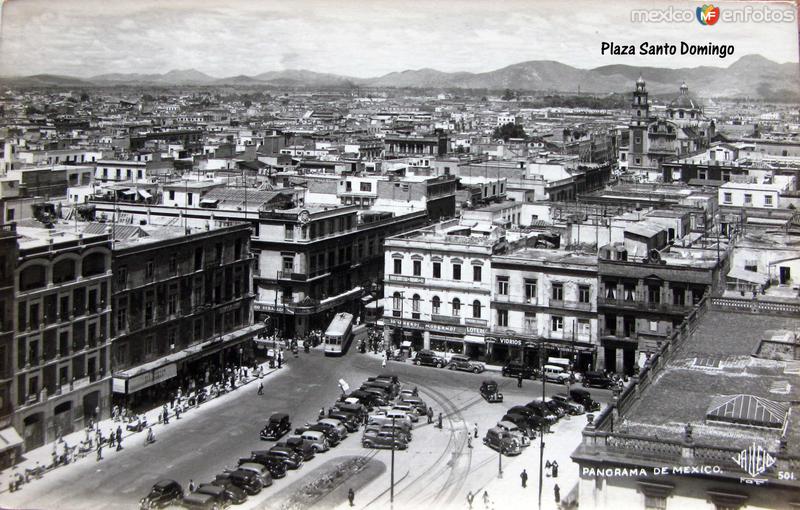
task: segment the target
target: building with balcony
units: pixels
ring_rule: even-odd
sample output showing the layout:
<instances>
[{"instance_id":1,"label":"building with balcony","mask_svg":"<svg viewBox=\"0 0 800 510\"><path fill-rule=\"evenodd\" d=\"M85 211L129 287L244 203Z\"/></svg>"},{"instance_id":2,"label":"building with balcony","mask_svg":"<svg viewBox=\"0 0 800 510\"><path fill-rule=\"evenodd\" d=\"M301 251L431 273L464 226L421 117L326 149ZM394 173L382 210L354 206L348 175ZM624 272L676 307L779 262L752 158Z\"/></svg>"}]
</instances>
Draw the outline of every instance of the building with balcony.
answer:
<instances>
[{"instance_id":1,"label":"building with balcony","mask_svg":"<svg viewBox=\"0 0 800 510\"><path fill-rule=\"evenodd\" d=\"M32 449L89 424L90 420L108 416L110 387L111 307L111 235L104 230L96 233L77 232L73 224L55 224L50 230L34 220L24 220L17 225L18 247L14 277L14 341L11 356L13 371L11 391L14 407L13 423L24 439L25 449Z\"/></svg>"},{"instance_id":2,"label":"building with balcony","mask_svg":"<svg viewBox=\"0 0 800 510\"><path fill-rule=\"evenodd\" d=\"M797 332L800 328L798 300L762 301L706 296L653 355L628 387L584 429L582 442L571 456L579 467L577 506L589 510L618 507L702 509L789 508L800 506L800 483L794 474L800 470L800 429L796 412L800 383Z\"/></svg>"},{"instance_id":3,"label":"building with balcony","mask_svg":"<svg viewBox=\"0 0 800 510\"><path fill-rule=\"evenodd\" d=\"M447 136L443 134L435 134L437 135L425 136L401 135L386 135L384 139L384 157L389 158L426 155L431 156L442 156L447 153L449 141Z\"/></svg>"},{"instance_id":4,"label":"building with balcony","mask_svg":"<svg viewBox=\"0 0 800 510\"><path fill-rule=\"evenodd\" d=\"M456 219L446 221L415 231L386 239L384 258L384 295L387 301L384 311L385 336L387 341L398 347L404 342L416 349L426 348L445 352L464 353L475 359L486 359L486 339L490 323L492 282L491 277L491 259L493 254L505 251L508 247L505 229L496 225Z\"/></svg>"},{"instance_id":5,"label":"building with balcony","mask_svg":"<svg viewBox=\"0 0 800 510\"><path fill-rule=\"evenodd\" d=\"M589 370L597 363L602 363L602 358L597 360L598 353L597 288L598 263L597 256L559 250L526 248L509 253L494 255L491 259L491 331L486 336L488 358L500 364L510 361L518 361L531 366L538 366L542 359L546 362L550 356L571 359L576 369Z\"/></svg>"},{"instance_id":6,"label":"building with balcony","mask_svg":"<svg viewBox=\"0 0 800 510\"><path fill-rule=\"evenodd\" d=\"M12 396L12 389L15 372L15 363L13 358L15 333L14 322L14 301L15 295L14 278L17 259L17 245L15 225L0 225L0 470L13 465L22 454L22 440L13 425L13 415L16 401Z\"/></svg>"},{"instance_id":7,"label":"building with balcony","mask_svg":"<svg viewBox=\"0 0 800 510\"><path fill-rule=\"evenodd\" d=\"M301 336L313 329L325 329L335 312L344 311L361 315L361 297L376 287L381 280L383 269L384 240L393 235L415 229L427 223L428 215L425 209L397 213L374 210L361 210L355 205L345 206L306 203L302 206L279 209L264 206L259 214L259 229L252 242L256 262L254 273L256 300L254 305L257 321L270 317L271 329L287 336Z\"/></svg>"},{"instance_id":8,"label":"building with balcony","mask_svg":"<svg viewBox=\"0 0 800 510\"><path fill-rule=\"evenodd\" d=\"M601 247L598 264L599 287L597 304L599 337L603 363L598 368L632 375L642 364L648 353L656 352L705 294L720 288L728 267L728 246L713 249L694 248L663 250L664 242L634 251L631 246L645 246L627 239L625 243L614 243Z\"/></svg>"},{"instance_id":9,"label":"building with balcony","mask_svg":"<svg viewBox=\"0 0 800 510\"><path fill-rule=\"evenodd\" d=\"M114 233L112 295L112 383L115 403L135 409L182 387L185 392L196 385L206 385L216 378L223 367L252 359L253 349L251 339L263 330L263 324L253 327L250 231L248 223L214 220L206 227L166 226L152 223L141 226L113 226ZM112 228L105 224L91 223L85 226L84 233Z\"/></svg>"}]
</instances>

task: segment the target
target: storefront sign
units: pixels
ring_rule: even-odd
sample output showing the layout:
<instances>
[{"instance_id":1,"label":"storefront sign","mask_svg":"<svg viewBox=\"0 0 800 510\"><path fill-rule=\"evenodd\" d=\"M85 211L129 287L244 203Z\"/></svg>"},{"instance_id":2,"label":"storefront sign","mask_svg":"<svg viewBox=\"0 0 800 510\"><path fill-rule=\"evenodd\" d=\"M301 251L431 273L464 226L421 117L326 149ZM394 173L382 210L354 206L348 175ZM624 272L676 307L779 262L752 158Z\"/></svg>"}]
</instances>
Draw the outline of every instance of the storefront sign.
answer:
<instances>
[{"instance_id":1,"label":"storefront sign","mask_svg":"<svg viewBox=\"0 0 800 510\"><path fill-rule=\"evenodd\" d=\"M286 306L282 304L276 305L268 303L253 302L253 311L258 312L279 313L294 314L294 310L290 306Z\"/></svg>"},{"instance_id":2,"label":"storefront sign","mask_svg":"<svg viewBox=\"0 0 800 510\"><path fill-rule=\"evenodd\" d=\"M177 376L177 366L174 362L164 366L128 379L127 389L127 393L130 394Z\"/></svg>"},{"instance_id":3,"label":"storefront sign","mask_svg":"<svg viewBox=\"0 0 800 510\"><path fill-rule=\"evenodd\" d=\"M479 335L483 335L487 332L487 328L468 326L464 329L466 329L467 334Z\"/></svg>"},{"instance_id":4,"label":"storefront sign","mask_svg":"<svg viewBox=\"0 0 800 510\"><path fill-rule=\"evenodd\" d=\"M424 283L425 279L422 277L407 276L399 275L388 275L388 280L390 281L408 283Z\"/></svg>"},{"instance_id":5,"label":"storefront sign","mask_svg":"<svg viewBox=\"0 0 800 510\"><path fill-rule=\"evenodd\" d=\"M498 341L502 344L514 346L521 346L523 342L519 339L511 338L499 338Z\"/></svg>"},{"instance_id":6,"label":"storefront sign","mask_svg":"<svg viewBox=\"0 0 800 510\"><path fill-rule=\"evenodd\" d=\"M388 317L384 317L386 325L390 326L410 329L423 330L459 335L463 335L466 330L463 326L459 326L446 324L440 324L429 322L425 322Z\"/></svg>"}]
</instances>

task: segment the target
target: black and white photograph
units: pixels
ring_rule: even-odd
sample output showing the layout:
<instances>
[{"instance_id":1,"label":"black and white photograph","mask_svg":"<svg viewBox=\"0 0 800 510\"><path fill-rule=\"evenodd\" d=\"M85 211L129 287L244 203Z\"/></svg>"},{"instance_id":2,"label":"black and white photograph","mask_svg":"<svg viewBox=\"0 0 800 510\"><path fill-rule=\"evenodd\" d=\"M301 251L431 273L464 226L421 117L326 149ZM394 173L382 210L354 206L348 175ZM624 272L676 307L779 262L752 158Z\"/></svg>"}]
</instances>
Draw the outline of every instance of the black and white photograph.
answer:
<instances>
[{"instance_id":1,"label":"black and white photograph","mask_svg":"<svg viewBox=\"0 0 800 510\"><path fill-rule=\"evenodd\" d=\"M572 0L0 0L0 510L788 510L800 508L800 25L797 0Z\"/></svg>"}]
</instances>

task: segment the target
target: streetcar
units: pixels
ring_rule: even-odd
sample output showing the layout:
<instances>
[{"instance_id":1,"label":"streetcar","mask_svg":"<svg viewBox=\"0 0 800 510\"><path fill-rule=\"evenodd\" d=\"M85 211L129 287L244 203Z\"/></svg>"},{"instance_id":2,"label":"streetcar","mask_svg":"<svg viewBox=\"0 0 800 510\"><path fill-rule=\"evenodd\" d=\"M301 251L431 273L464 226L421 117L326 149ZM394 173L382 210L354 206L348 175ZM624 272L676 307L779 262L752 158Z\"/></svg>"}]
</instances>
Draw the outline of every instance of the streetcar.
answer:
<instances>
[{"instance_id":1,"label":"streetcar","mask_svg":"<svg viewBox=\"0 0 800 510\"><path fill-rule=\"evenodd\" d=\"M353 315L349 313L341 312L335 315L327 329L323 338L325 356L336 356L345 354L352 340Z\"/></svg>"}]
</instances>

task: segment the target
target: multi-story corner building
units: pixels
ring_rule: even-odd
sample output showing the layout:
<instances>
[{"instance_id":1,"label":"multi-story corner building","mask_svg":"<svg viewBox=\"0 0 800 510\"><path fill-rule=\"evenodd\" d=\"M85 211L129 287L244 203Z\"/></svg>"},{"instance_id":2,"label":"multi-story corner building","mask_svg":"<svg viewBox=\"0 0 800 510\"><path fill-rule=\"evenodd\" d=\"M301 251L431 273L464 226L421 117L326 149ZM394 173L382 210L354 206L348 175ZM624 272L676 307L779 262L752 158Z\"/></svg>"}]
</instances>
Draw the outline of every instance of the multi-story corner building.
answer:
<instances>
[{"instance_id":1,"label":"multi-story corner building","mask_svg":"<svg viewBox=\"0 0 800 510\"><path fill-rule=\"evenodd\" d=\"M407 341L415 349L424 348L447 352L464 353L473 358L484 359L486 355L486 335L489 330L491 310L491 259L493 254L506 250L508 246L505 230L495 225L473 221L460 221L456 219L446 221L409 233L387 238L384 253L384 295L388 300L384 310L385 338L396 347Z\"/></svg>"},{"instance_id":2,"label":"multi-story corner building","mask_svg":"<svg viewBox=\"0 0 800 510\"><path fill-rule=\"evenodd\" d=\"M29 450L88 424L90 420L107 416L110 390L111 240L111 234L103 230L98 233L76 232L74 225L57 224L49 230L34 220L26 220L17 224L18 250L14 280L14 343L11 355L14 378L11 387L14 410L13 423L24 439L25 448Z\"/></svg>"},{"instance_id":3,"label":"multi-story corner building","mask_svg":"<svg viewBox=\"0 0 800 510\"><path fill-rule=\"evenodd\" d=\"M642 363L638 356L655 352L681 323L685 315L697 305L705 294L721 287L721 279L727 271L727 247L712 249L661 250L650 245L647 249L629 250L625 243L613 243L601 248L598 264L599 288L597 310L598 314L600 341L604 363L599 368L633 374L636 366Z\"/></svg>"},{"instance_id":4,"label":"multi-story corner building","mask_svg":"<svg viewBox=\"0 0 800 510\"><path fill-rule=\"evenodd\" d=\"M800 306L796 298L755 300L747 299L708 297L704 298L652 356L628 388L583 429L583 441L571 455L580 468L576 502L581 509L628 508L755 509L796 508L800 502L800 484L796 475L800 461L800 446L796 408L798 377L797 331L800 326Z\"/></svg>"},{"instance_id":5,"label":"multi-story corner building","mask_svg":"<svg viewBox=\"0 0 800 510\"><path fill-rule=\"evenodd\" d=\"M3 441L0 445L0 469L13 465L21 453L22 439L12 425L12 420L16 401L12 396L12 387L15 373L14 369L15 363L12 355L14 351L14 303L15 293L14 278L17 259L17 245L15 224L0 225L0 437Z\"/></svg>"},{"instance_id":6,"label":"multi-story corner building","mask_svg":"<svg viewBox=\"0 0 800 510\"><path fill-rule=\"evenodd\" d=\"M205 384L223 365L238 364L252 357L250 340L263 329L263 324L253 326L250 230L247 223L213 220L207 228L157 225L115 227L116 240L113 253L112 307L112 348L113 390L116 403L134 408L152 402L152 397L161 397L180 387L185 391L195 384ZM102 224L88 224L86 232L106 227Z\"/></svg>"},{"instance_id":7,"label":"multi-story corner building","mask_svg":"<svg viewBox=\"0 0 800 510\"><path fill-rule=\"evenodd\" d=\"M514 360L535 367L550 357L571 358L576 370L588 370L603 359L595 360L598 354L597 301L597 281L598 267L597 256L556 250L526 248L506 254L494 255L491 260L492 293L491 333L486 336L489 359L501 363Z\"/></svg>"},{"instance_id":8,"label":"multi-story corner building","mask_svg":"<svg viewBox=\"0 0 800 510\"><path fill-rule=\"evenodd\" d=\"M285 335L303 335L310 329L325 328L335 311L345 311L361 314L360 299L373 285L380 281L383 269L384 240L389 236L418 228L427 222L429 213L424 209L400 214L376 211L360 211L356 205L348 206L306 204L301 207L278 209L264 207L259 213L259 230L252 240L256 265L254 271L257 320L271 317L272 325Z\"/></svg>"}]
</instances>

